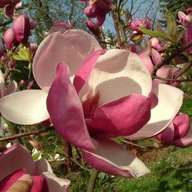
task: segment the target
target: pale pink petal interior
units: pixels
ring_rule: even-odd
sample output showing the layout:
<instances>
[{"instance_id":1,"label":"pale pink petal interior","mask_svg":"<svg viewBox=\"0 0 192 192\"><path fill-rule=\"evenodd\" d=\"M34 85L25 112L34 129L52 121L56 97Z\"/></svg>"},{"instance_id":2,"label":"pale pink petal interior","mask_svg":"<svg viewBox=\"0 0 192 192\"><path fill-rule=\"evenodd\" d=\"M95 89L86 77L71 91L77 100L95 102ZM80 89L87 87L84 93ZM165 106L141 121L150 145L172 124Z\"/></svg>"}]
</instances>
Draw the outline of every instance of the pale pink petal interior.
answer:
<instances>
[{"instance_id":1,"label":"pale pink petal interior","mask_svg":"<svg viewBox=\"0 0 192 192\"><path fill-rule=\"evenodd\" d=\"M88 80L87 84L89 85L89 90L86 85L83 87L79 94L83 101L88 97L95 95L98 92L100 92L101 98L101 103L105 103L109 101L117 99L121 97L126 96L130 94L141 94L147 96L150 92L152 85L152 81L148 70L139 57L135 54L125 50L118 50L116 49L112 50L108 50L105 54L100 56Z\"/></svg>"},{"instance_id":2,"label":"pale pink petal interior","mask_svg":"<svg viewBox=\"0 0 192 192\"><path fill-rule=\"evenodd\" d=\"M128 137L130 139L139 139L148 138L153 136L159 133L165 129L172 121L178 112L183 102L183 93L181 90L171 86L164 84L154 84L153 87L153 92L157 95L159 100L158 105L151 110L151 118L147 124L141 129L136 133Z\"/></svg>"},{"instance_id":3,"label":"pale pink petal interior","mask_svg":"<svg viewBox=\"0 0 192 192\"><path fill-rule=\"evenodd\" d=\"M63 62L69 66L71 76L73 76L84 61L93 51L97 50L102 49L101 47L95 38L89 34L81 30L71 29L62 34L59 32L52 33L46 37L40 45L35 55L33 63L33 70L34 76L39 86L43 89L48 90L55 77L56 73L56 65L61 62Z\"/></svg>"}]
</instances>

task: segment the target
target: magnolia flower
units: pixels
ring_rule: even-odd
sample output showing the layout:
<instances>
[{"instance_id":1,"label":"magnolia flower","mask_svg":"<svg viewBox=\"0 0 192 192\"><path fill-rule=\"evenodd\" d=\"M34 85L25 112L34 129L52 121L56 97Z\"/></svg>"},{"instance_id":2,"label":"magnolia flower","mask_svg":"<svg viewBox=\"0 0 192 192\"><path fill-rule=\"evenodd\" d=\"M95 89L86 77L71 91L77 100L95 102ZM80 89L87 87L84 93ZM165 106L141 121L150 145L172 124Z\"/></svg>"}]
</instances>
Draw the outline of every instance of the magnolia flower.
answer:
<instances>
[{"instance_id":1,"label":"magnolia flower","mask_svg":"<svg viewBox=\"0 0 192 192\"><path fill-rule=\"evenodd\" d=\"M16 38L18 42L26 43L28 40L30 33L30 25L29 16L28 18L27 14L23 14L19 16L15 18L14 17L13 24L13 30Z\"/></svg>"},{"instance_id":2,"label":"magnolia flower","mask_svg":"<svg viewBox=\"0 0 192 192\"><path fill-rule=\"evenodd\" d=\"M184 12L180 11L178 13L179 22L184 26L187 26L191 24L192 24L192 13L190 12L186 15Z\"/></svg>"},{"instance_id":3,"label":"magnolia flower","mask_svg":"<svg viewBox=\"0 0 192 192\"><path fill-rule=\"evenodd\" d=\"M172 123L162 132L156 136L157 139L166 143L180 147L188 147L192 145L192 131L190 127L190 119L188 115L184 114L178 114L174 119Z\"/></svg>"},{"instance_id":4,"label":"magnolia flower","mask_svg":"<svg viewBox=\"0 0 192 192\"><path fill-rule=\"evenodd\" d=\"M106 17L106 14L110 12L111 10L111 0L96 0L98 1L92 0L80 0L83 2L89 2L90 5L86 7L84 11L87 17L92 18L97 18L97 23L100 27L104 22Z\"/></svg>"},{"instance_id":5,"label":"magnolia flower","mask_svg":"<svg viewBox=\"0 0 192 192\"><path fill-rule=\"evenodd\" d=\"M164 79L165 80L154 79L153 82L160 83L171 84L172 86L176 86L180 83L173 81L169 81L165 79L173 79L174 77L174 76L179 69L179 68L172 65L164 65L159 69L157 70L156 75L159 77ZM139 53L139 57L143 60L144 63L147 67L150 73L152 73L154 68L156 64L158 64L162 61L162 57L161 56L158 52L158 51L152 48L151 52L150 54L149 50L143 50L143 51Z\"/></svg>"},{"instance_id":6,"label":"magnolia flower","mask_svg":"<svg viewBox=\"0 0 192 192\"><path fill-rule=\"evenodd\" d=\"M141 33L141 30L140 32L139 27L146 28L146 29L150 29L150 20L148 17L144 20L140 18L138 18L135 20L130 22L130 28L131 30L136 31L139 33Z\"/></svg>"},{"instance_id":7,"label":"magnolia flower","mask_svg":"<svg viewBox=\"0 0 192 192\"><path fill-rule=\"evenodd\" d=\"M1 192L5 192L23 175L27 173L33 176L33 186L31 190L31 192L41 192L39 191L49 192L47 191L53 192L57 191L58 192L67 192L69 187L70 181L66 179L57 178L53 173L51 168L49 164L45 159L41 159L36 161L34 161L31 155L24 147L17 143L15 143L9 148L0 154L1 173L0 176L0 190Z\"/></svg>"},{"instance_id":8,"label":"magnolia flower","mask_svg":"<svg viewBox=\"0 0 192 192\"><path fill-rule=\"evenodd\" d=\"M18 45L18 42L15 36L14 32L12 28L8 28L5 32L3 36L3 40L7 49L10 50L13 48L11 47Z\"/></svg>"},{"instance_id":9,"label":"magnolia flower","mask_svg":"<svg viewBox=\"0 0 192 192\"><path fill-rule=\"evenodd\" d=\"M142 61L137 55L126 50L103 50L95 38L84 32L79 30L69 30L62 34L58 32L51 34L45 38L39 47L34 58L33 67L33 73L36 80L42 90L39 92L44 92L47 98L47 106L51 120L56 130L62 137L66 141L82 149L83 156L90 165L101 171L114 175L118 175L126 177L138 177L150 172L149 169L134 155L129 151L123 148L111 138L121 136L125 136L132 139L141 139L151 137L159 133L169 125L179 110L182 104L182 98L183 92L176 88L163 84L152 84L150 73ZM23 110L19 110L19 116L24 124L29 124L41 119L34 115L29 119L26 109L32 115L30 108L36 106L38 112L39 107L32 98L30 107L26 103L24 109L24 102L27 99L22 99ZM16 103L16 93L14 98ZM14 106L13 101L10 105ZM21 91L24 93L30 91ZM10 114L7 118L11 117Z\"/></svg>"}]
</instances>

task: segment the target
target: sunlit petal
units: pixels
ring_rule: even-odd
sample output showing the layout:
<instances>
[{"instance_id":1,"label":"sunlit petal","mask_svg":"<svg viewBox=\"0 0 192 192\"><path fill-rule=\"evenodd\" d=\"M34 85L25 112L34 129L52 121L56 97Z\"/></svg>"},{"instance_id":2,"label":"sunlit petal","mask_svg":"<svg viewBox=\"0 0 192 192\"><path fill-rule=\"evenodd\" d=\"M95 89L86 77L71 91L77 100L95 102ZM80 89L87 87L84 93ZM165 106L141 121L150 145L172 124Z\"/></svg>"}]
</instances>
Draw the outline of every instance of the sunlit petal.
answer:
<instances>
[{"instance_id":1,"label":"sunlit petal","mask_svg":"<svg viewBox=\"0 0 192 192\"><path fill-rule=\"evenodd\" d=\"M10 94L0 99L0 111L3 117L4 117L8 120L17 124L35 124L43 121L49 118L49 115L47 110L46 103L47 93L41 90L24 90L26 91L21 91Z\"/></svg>"}]
</instances>

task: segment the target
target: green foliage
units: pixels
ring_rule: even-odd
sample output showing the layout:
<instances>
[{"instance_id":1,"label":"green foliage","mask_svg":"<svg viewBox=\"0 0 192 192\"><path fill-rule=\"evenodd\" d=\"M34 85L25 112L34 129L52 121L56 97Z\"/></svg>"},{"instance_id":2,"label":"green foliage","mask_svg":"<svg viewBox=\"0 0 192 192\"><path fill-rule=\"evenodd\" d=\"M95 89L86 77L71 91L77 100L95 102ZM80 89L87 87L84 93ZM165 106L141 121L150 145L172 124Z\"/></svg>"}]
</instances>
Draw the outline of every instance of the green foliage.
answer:
<instances>
[{"instance_id":1,"label":"green foliage","mask_svg":"<svg viewBox=\"0 0 192 192\"><path fill-rule=\"evenodd\" d=\"M179 10L185 12L187 8L192 6L191 0L160 0L160 11L163 16L159 19L159 22L163 25L161 26L165 26L167 22L165 14L165 10L167 9L168 10L172 13L174 18L177 18L177 14Z\"/></svg>"}]
</instances>

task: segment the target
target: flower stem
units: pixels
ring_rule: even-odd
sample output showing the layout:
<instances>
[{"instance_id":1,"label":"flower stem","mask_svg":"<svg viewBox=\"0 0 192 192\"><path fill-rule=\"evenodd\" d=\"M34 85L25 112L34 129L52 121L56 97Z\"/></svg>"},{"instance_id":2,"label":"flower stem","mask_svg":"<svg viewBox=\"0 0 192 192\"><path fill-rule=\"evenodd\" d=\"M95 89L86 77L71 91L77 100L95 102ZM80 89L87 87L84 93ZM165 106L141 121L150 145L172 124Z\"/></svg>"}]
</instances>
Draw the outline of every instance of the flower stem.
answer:
<instances>
[{"instance_id":1,"label":"flower stem","mask_svg":"<svg viewBox=\"0 0 192 192\"><path fill-rule=\"evenodd\" d=\"M90 177L88 185L87 192L94 192L94 189L96 181L99 171L93 168L90 173Z\"/></svg>"}]
</instances>

